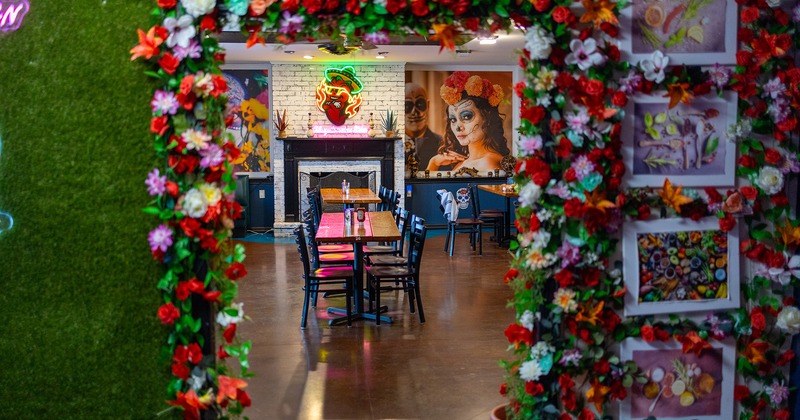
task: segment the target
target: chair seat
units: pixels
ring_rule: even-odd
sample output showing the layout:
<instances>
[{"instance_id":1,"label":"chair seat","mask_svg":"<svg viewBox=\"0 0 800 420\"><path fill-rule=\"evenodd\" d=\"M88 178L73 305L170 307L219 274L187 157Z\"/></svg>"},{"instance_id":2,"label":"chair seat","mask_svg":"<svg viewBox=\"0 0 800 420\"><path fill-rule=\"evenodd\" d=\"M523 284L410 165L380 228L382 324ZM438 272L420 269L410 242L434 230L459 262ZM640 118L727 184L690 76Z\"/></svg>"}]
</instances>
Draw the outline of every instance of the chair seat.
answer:
<instances>
[{"instance_id":1,"label":"chair seat","mask_svg":"<svg viewBox=\"0 0 800 420\"><path fill-rule=\"evenodd\" d=\"M341 262L343 263L352 262L354 258L353 254L339 253L328 253L324 254L319 254L319 262L324 263Z\"/></svg>"},{"instance_id":2,"label":"chair seat","mask_svg":"<svg viewBox=\"0 0 800 420\"><path fill-rule=\"evenodd\" d=\"M312 271L311 273L312 277L319 279L346 279L351 277L355 274L352 268L344 267L324 267Z\"/></svg>"},{"instance_id":3,"label":"chair seat","mask_svg":"<svg viewBox=\"0 0 800 420\"><path fill-rule=\"evenodd\" d=\"M369 274L374 277L389 277L410 276L414 273L404 266L368 266L366 269Z\"/></svg>"},{"instance_id":4,"label":"chair seat","mask_svg":"<svg viewBox=\"0 0 800 420\"><path fill-rule=\"evenodd\" d=\"M389 245L364 245L361 250L365 253L382 253L395 252L399 252L395 246Z\"/></svg>"},{"instance_id":5,"label":"chair seat","mask_svg":"<svg viewBox=\"0 0 800 420\"><path fill-rule=\"evenodd\" d=\"M504 212L498 211L484 210L479 213L479 217L497 217L501 218L504 217Z\"/></svg>"},{"instance_id":6,"label":"chair seat","mask_svg":"<svg viewBox=\"0 0 800 420\"><path fill-rule=\"evenodd\" d=\"M353 251L353 246L348 244L328 244L324 245L318 245L318 251L326 253L344 253Z\"/></svg>"},{"instance_id":7,"label":"chair seat","mask_svg":"<svg viewBox=\"0 0 800 420\"><path fill-rule=\"evenodd\" d=\"M482 220L469 218L465 218L463 219L458 219L454 222L450 222L450 223L454 223L458 225L481 225L485 223Z\"/></svg>"},{"instance_id":8,"label":"chair seat","mask_svg":"<svg viewBox=\"0 0 800 420\"><path fill-rule=\"evenodd\" d=\"M408 261L408 258L389 255L378 255L374 256L369 256L369 264L376 266L389 266L406 265Z\"/></svg>"}]
</instances>

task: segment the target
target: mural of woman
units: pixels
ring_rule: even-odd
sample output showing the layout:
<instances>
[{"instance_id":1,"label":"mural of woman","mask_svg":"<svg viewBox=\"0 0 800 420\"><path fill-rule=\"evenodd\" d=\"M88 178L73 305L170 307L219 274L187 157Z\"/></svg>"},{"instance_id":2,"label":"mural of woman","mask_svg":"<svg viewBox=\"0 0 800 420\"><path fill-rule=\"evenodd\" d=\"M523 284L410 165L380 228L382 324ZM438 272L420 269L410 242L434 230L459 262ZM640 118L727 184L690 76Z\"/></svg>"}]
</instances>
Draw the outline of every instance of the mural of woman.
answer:
<instances>
[{"instance_id":1,"label":"mural of woman","mask_svg":"<svg viewBox=\"0 0 800 420\"><path fill-rule=\"evenodd\" d=\"M494 85L488 80L464 71L456 71L447 78L440 89L441 98L448 104L447 119L448 129L436 155L429 159L427 170L457 170L463 168L470 168L480 171L500 169L502 158L510 153L504 133L503 120L497 108L504 96L503 88L499 85Z\"/></svg>"}]
</instances>

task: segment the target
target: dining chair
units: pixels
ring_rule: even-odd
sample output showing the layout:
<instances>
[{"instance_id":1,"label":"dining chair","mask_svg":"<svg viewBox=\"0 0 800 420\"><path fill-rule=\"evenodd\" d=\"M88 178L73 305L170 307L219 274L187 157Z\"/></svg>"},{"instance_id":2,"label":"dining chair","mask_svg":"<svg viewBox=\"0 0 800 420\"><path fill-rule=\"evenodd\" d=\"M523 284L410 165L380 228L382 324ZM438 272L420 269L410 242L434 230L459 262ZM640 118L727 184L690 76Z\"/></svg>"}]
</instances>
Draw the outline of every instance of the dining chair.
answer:
<instances>
[{"instance_id":1,"label":"dining chair","mask_svg":"<svg viewBox=\"0 0 800 420\"><path fill-rule=\"evenodd\" d=\"M311 249L311 261L312 267L317 268L322 266L341 265L346 265L353 266L354 257L352 245L342 251L320 252L320 245L316 241L316 228L310 218L306 218L303 223L308 231L308 235Z\"/></svg>"},{"instance_id":2,"label":"dining chair","mask_svg":"<svg viewBox=\"0 0 800 420\"><path fill-rule=\"evenodd\" d=\"M353 244L325 244L317 243L317 248L318 252L322 254L329 253L353 253ZM306 223L313 223L313 218L312 213L314 212L310 209L308 209L303 212L303 221ZM310 227L314 230L314 236L315 238L318 224Z\"/></svg>"},{"instance_id":3,"label":"dining chair","mask_svg":"<svg viewBox=\"0 0 800 420\"><path fill-rule=\"evenodd\" d=\"M410 313L418 312L420 323L425 323L425 318L422 303L420 288L420 268L427 231L424 218L413 216L410 225L409 247L407 263L402 266L385 266L371 265L366 267L370 295L369 304L369 310L373 311L373 300L376 308L381 308L380 298L382 292L402 290L408 294ZM376 325L380 325L380 317L376 316Z\"/></svg>"},{"instance_id":4,"label":"dining chair","mask_svg":"<svg viewBox=\"0 0 800 420\"><path fill-rule=\"evenodd\" d=\"M502 241L504 224L505 222L505 212L500 210L494 209L482 210L480 203L480 198L477 186L468 183L469 198L470 204L474 217L492 226L494 236L490 239L493 239L499 243Z\"/></svg>"},{"instance_id":5,"label":"dining chair","mask_svg":"<svg viewBox=\"0 0 800 420\"><path fill-rule=\"evenodd\" d=\"M395 221L401 236L399 240L393 243L376 245L363 245L362 248L365 258L368 258L379 255L402 255L404 251L405 240L408 230L408 221L409 213L406 209L397 208L395 211Z\"/></svg>"},{"instance_id":6,"label":"dining chair","mask_svg":"<svg viewBox=\"0 0 800 420\"><path fill-rule=\"evenodd\" d=\"M445 240L444 250L449 253L449 256L453 256L454 250L456 233L461 232L465 232L469 233L470 245L473 251L477 250L479 255L482 255L482 230L484 222L473 216L472 218L458 218L458 204L455 200L452 193L446 190L437 190L437 197L440 202L440 209L447 223L447 232Z\"/></svg>"},{"instance_id":7,"label":"dining chair","mask_svg":"<svg viewBox=\"0 0 800 420\"><path fill-rule=\"evenodd\" d=\"M355 274L352 267L326 267L313 269L309 261L308 242L305 235L303 227L299 226L294 231L295 238L303 268L303 272L304 284L303 289L304 293L303 310L301 321L301 328L305 330L307 323L307 316L309 304L316 308L317 297L318 293L329 287L335 286L336 291L340 289L343 281L345 282L346 306L347 325L350 326L352 322L352 299L354 278Z\"/></svg>"}]
</instances>

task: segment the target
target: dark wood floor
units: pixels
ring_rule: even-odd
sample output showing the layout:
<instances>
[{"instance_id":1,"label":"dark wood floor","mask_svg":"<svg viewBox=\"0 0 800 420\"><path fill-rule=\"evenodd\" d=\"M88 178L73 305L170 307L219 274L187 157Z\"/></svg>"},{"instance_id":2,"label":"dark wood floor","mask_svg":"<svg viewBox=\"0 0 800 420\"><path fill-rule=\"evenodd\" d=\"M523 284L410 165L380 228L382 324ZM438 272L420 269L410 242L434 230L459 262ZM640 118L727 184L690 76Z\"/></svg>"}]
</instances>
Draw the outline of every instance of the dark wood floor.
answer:
<instances>
[{"instance_id":1,"label":"dark wood floor","mask_svg":"<svg viewBox=\"0 0 800 420\"><path fill-rule=\"evenodd\" d=\"M321 299L315 312L310 311L308 329L300 330L302 302L300 268L296 245L288 242L272 244L246 243L248 275L241 284L240 293L246 314L252 319L239 325L240 336L254 341L249 363L257 376L251 379L248 388L254 405L245 412L253 419L486 419L494 406L506 402L498 392L504 372L497 362L506 356L507 341L503 332L515 315L505 306L512 293L502 281L510 260L506 250L485 239L483 256L476 255L469 249L467 236L457 237L456 255L449 257L443 251L444 236L440 235L427 239L422 266L422 291L426 322L420 325L418 315L408 314L408 303L402 291L382 295L382 304L387 305L394 323L377 326L371 321L358 321L352 326L328 326L326 306L344 307L343 298Z\"/></svg>"}]
</instances>

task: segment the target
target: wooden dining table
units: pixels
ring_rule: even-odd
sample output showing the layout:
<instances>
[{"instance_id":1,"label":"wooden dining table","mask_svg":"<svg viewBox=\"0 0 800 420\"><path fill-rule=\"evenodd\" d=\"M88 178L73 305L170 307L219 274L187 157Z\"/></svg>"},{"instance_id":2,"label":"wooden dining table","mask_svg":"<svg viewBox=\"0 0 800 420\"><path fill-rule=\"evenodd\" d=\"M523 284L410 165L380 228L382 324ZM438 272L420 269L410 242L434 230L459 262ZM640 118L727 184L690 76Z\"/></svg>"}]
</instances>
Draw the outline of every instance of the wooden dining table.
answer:
<instances>
[{"instance_id":1,"label":"wooden dining table","mask_svg":"<svg viewBox=\"0 0 800 420\"><path fill-rule=\"evenodd\" d=\"M353 294L354 298L354 306L352 316L352 320L363 319L375 319L385 308L378 308L375 313L366 312L364 304L364 295L363 254L362 245L367 242L390 242L399 240L401 235L391 212L382 211L380 212L366 212L363 224L356 221L351 224L345 224L343 212L329 213L323 213L320 222L316 237L317 242L324 243L353 243L354 255L354 267L355 277ZM337 314L345 314L344 310L337 308L329 308L327 312ZM331 325L346 321L346 317L329 320ZM381 316L381 322L393 322L388 316Z\"/></svg>"},{"instance_id":2,"label":"wooden dining table","mask_svg":"<svg viewBox=\"0 0 800 420\"><path fill-rule=\"evenodd\" d=\"M511 200L518 197L518 194L513 185L501 184L493 184L491 185L478 185L478 188L493 194L500 195L506 199L506 207L504 217L504 237L500 242L511 241Z\"/></svg>"},{"instance_id":3,"label":"wooden dining table","mask_svg":"<svg viewBox=\"0 0 800 420\"><path fill-rule=\"evenodd\" d=\"M372 191L368 188L352 188L347 195L343 194L341 188L321 188L320 193L323 204L343 204L346 206L351 206L358 204L374 204L381 203L382 200Z\"/></svg>"}]
</instances>

